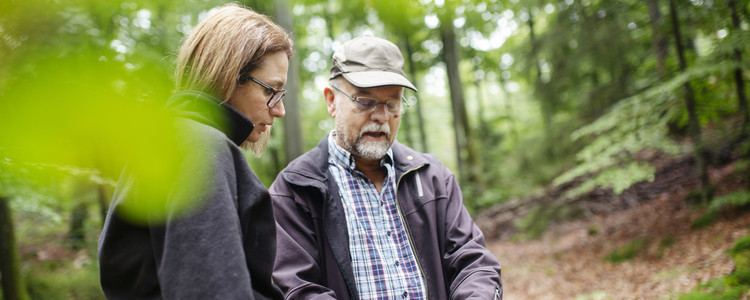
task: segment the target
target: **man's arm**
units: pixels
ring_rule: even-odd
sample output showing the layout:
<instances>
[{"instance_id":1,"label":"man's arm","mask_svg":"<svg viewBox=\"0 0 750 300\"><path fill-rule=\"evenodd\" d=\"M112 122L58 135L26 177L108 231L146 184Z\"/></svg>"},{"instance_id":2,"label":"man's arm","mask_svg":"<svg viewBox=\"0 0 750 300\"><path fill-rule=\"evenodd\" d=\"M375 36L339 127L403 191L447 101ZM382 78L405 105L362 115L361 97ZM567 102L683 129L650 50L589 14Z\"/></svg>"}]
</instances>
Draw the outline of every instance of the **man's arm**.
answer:
<instances>
[{"instance_id":1,"label":"man's arm","mask_svg":"<svg viewBox=\"0 0 750 300\"><path fill-rule=\"evenodd\" d=\"M502 299L501 267L494 255L486 248L483 235L470 216L463 204L461 192L454 176L450 176L446 181L448 196L448 202L446 208L445 230L446 234L445 241L445 249L443 249L443 264L446 275L451 281L450 286L450 299Z\"/></svg>"},{"instance_id":2,"label":"man's arm","mask_svg":"<svg viewBox=\"0 0 750 300\"><path fill-rule=\"evenodd\" d=\"M336 299L335 293L323 285L324 275L319 262L319 243L315 235L314 224L309 209L297 204L290 186L283 179L280 175L272 185L270 189L272 199L274 203L274 213L277 223L277 253L273 276L276 283L281 287L286 299Z\"/></svg>"}]
</instances>

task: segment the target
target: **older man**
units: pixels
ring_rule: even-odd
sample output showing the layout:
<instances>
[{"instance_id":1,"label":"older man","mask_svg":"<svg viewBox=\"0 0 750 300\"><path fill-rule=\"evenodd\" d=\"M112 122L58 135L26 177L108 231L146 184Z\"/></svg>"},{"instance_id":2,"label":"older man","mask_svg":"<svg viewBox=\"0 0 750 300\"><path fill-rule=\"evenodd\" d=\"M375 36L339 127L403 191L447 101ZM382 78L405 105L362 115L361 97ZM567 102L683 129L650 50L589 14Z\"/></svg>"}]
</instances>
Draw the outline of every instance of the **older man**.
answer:
<instances>
[{"instance_id":1,"label":"older man","mask_svg":"<svg viewBox=\"0 0 750 300\"><path fill-rule=\"evenodd\" d=\"M386 40L370 36L350 40L334 53L329 86L324 89L328 112L335 120L335 129L321 140L318 146L291 163L280 174L270 188L277 224L277 257L273 277L289 299L502 299L501 267L495 257L486 249L483 237L463 205L461 191L453 174L433 156L417 152L397 142L396 137L405 105L403 88L416 89L403 74L403 58L397 46Z\"/></svg>"}]
</instances>

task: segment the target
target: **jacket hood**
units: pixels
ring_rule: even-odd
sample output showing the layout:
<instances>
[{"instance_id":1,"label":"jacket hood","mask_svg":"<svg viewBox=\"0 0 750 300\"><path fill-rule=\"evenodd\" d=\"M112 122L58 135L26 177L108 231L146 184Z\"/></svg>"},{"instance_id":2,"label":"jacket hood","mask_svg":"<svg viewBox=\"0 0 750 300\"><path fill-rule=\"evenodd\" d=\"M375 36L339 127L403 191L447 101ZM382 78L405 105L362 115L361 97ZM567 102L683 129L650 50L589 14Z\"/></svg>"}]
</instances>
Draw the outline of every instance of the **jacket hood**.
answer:
<instances>
[{"instance_id":1,"label":"jacket hood","mask_svg":"<svg viewBox=\"0 0 750 300\"><path fill-rule=\"evenodd\" d=\"M239 146L248 138L254 127L252 121L243 114L210 93L194 90L187 90L174 93L167 101L165 105L166 109L172 112L177 116L193 120L215 128L224 133L234 143Z\"/></svg>"}]
</instances>

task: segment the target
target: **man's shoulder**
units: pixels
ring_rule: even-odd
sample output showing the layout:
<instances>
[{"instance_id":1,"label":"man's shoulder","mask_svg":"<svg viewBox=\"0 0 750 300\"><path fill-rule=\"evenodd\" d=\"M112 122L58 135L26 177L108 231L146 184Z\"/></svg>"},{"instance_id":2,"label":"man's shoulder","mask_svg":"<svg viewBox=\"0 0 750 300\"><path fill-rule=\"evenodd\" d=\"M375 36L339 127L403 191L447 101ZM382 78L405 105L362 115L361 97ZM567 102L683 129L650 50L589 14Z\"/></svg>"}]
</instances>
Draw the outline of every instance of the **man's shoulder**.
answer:
<instances>
[{"instance_id":1,"label":"man's shoulder","mask_svg":"<svg viewBox=\"0 0 750 300\"><path fill-rule=\"evenodd\" d=\"M328 154L327 147L327 135L320 142L317 146L309 150L291 161L283 171L288 171L307 170L314 167L318 167L325 166L327 163Z\"/></svg>"},{"instance_id":2,"label":"man's shoulder","mask_svg":"<svg viewBox=\"0 0 750 300\"><path fill-rule=\"evenodd\" d=\"M328 161L327 140L326 135L316 147L304 153L290 162L279 174L273 185L276 185L278 180L283 180L294 185L310 185L318 187L323 185L326 179L326 173Z\"/></svg>"},{"instance_id":3,"label":"man's shoulder","mask_svg":"<svg viewBox=\"0 0 750 300\"><path fill-rule=\"evenodd\" d=\"M402 144L398 142L394 142L392 147L394 154L394 159L399 160L413 161L417 163L425 163L434 165L438 165L442 166L444 164L432 154L418 151L406 145Z\"/></svg>"}]
</instances>

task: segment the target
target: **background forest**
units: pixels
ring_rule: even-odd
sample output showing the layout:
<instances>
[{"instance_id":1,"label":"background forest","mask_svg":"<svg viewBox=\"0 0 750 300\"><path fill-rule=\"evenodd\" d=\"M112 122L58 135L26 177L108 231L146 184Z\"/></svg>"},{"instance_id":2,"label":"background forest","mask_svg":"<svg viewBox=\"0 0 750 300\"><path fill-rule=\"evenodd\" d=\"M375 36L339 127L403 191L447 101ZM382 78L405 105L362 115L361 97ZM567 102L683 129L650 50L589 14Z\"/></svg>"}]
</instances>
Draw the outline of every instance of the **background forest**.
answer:
<instances>
[{"instance_id":1,"label":"background forest","mask_svg":"<svg viewBox=\"0 0 750 300\"><path fill-rule=\"evenodd\" d=\"M273 132L268 150L259 159L248 152L250 165L267 186L287 163L313 146L334 127L322 97L333 51L346 40L369 33L398 43L406 59L406 72L420 93L406 93L418 103L406 111L398 137L401 142L438 157L456 173L463 188L465 204L476 216L492 207L528 202L555 187L571 186L559 199L569 199L604 189L618 195L636 183L653 181L657 171L652 156L689 157L701 184L689 197L708 206L716 192L706 170L728 156L738 159L736 176L748 176L748 111L747 96L750 41L749 0L435 0L329 0L238 1L273 18L292 33L296 44L285 97L286 116ZM158 179L160 168L170 167L168 135L159 111L172 89L175 52L184 36L212 9L226 1L177 0L6 0L0 2L0 270L4 299L101 299L96 260L96 242L118 173L126 162L137 161L152 168ZM530 217L515 225L521 229L546 228L548 219L557 217L531 207ZM720 201L735 208L750 204L750 194L740 191ZM520 230L524 238L538 237L538 233Z\"/></svg>"}]
</instances>

